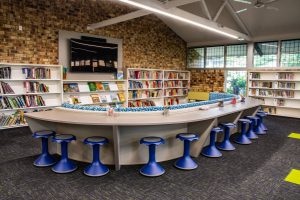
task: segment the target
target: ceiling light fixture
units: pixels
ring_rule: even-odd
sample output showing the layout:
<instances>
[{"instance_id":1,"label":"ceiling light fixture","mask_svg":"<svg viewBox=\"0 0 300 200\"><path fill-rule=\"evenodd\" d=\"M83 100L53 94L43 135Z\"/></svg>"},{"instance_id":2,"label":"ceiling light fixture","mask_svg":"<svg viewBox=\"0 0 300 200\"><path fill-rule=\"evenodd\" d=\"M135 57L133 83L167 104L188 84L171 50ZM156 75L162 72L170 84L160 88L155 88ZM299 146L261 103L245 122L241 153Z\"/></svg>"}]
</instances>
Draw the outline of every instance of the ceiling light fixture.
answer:
<instances>
[{"instance_id":1,"label":"ceiling light fixture","mask_svg":"<svg viewBox=\"0 0 300 200\"><path fill-rule=\"evenodd\" d=\"M172 18L177 20L191 24L195 26L199 27L221 34L234 39L239 39L239 37L235 35L221 31L215 28L199 23L182 17L166 12L159 9L142 4L131 0L120 0L118 1L123 2L142 9L150 11L154 13L155 13Z\"/></svg>"}]
</instances>

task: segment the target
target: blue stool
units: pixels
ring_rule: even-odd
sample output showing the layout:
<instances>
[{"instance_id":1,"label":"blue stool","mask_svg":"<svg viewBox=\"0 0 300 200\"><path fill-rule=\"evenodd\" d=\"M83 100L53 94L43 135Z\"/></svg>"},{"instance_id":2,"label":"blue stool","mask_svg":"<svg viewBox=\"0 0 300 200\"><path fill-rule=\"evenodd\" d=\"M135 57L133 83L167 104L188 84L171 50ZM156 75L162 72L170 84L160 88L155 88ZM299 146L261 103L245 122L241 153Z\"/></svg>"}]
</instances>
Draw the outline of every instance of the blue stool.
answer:
<instances>
[{"instance_id":1,"label":"blue stool","mask_svg":"<svg viewBox=\"0 0 300 200\"><path fill-rule=\"evenodd\" d=\"M230 129L234 128L237 126L233 123L221 123L221 125L224 129L224 138L223 142L222 142L218 144L217 143L217 148L221 150L230 151L236 150L235 149L235 148L232 143L231 143L229 139L230 139Z\"/></svg>"},{"instance_id":2,"label":"blue stool","mask_svg":"<svg viewBox=\"0 0 300 200\"><path fill-rule=\"evenodd\" d=\"M263 135L266 134L267 129L268 130L264 124L263 122L263 118L268 115L266 114L268 113L260 111L256 113L256 116L259 117L257 128L257 134Z\"/></svg>"},{"instance_id":3,"label":"blue stool","mask_svg":"<svg viewBox=\"0 0 300 200\"><path fill-rule=\"evenodd\" d=\"M72 135L69 135L64 134L60 135L57 135L53 137L52 141L55 142L60 143L61 145L61 160L52 167L52 171L56 172L57 173L67 173L75 171L77 168L76 164L68 158L68 143L74 141L72 140L76 140L76 137Z\"/></svg>"},{"instance_id":4,"label":"blue stool","mask_svg":"<svg viewBox=\"0 0 300 200\"><path fill-rule=\"evenodd\" d=\"M149 160L147 164L143 166L140 170L140 173L145 176L147 176L154 177L159 176L165 173L165 170L156 162L155 155L155 150L157 145L164 144L165 142L166 141L162 138L158 137L145 137L140 140L140 144L144 144L148 146L149 146Z\"/></svg>"},{"instance_id":5,"label":"blue stool","mask_svg":"<svg viewBox=\"0 0 300 200\"><path fill-rule=\"evenodd\" d=\"M48 149L48 138L55 135L55 133L54 131L46 130L41 130L43 131L38 131L32 134L34 135L31 135L35 138L41 138L42 142L42 152L39 157L35 160L33 164L36 166L40 167L44 167L53 165L55 162L54 158L49 154Z\"/></svg>"},{"instance_id":6,"label":"blue stool","mask_svg":"<svg viewBox=\"0 0 300 200\"><path fill-rule=\"evenodd\" d=\"M109 170L106 166L102 164L99 158L100 154L100 146L108 143L109 142L107 138L99 136L97 136L93 137L85 138L84 143L92 146L93 148L93 160L91 164L84 169L84 174L88 176L92 176L94 177L98 176L102 176L108 173L109 171Z\"/></svg>"},{"instance_id":7,"label":"blue stool","mask_svg":"<svg viewBox=\"0 0 300 200\"><path fill-rule=\"evenodd\" d=\"M216 134L223 132L223 130L221 128L217 127L214 128L213 127L210 133L210 144L208 146L204 147L201 153L203 155L207 157L221 157L222 155L222 153L217 149L215 144Z\"/></svg>"},{"instance_id":8,"label":"blue stool","mask_svg":"<svg viewBox=\"0 0 300 200\"><path fill-rule=\"evenodd\" d=\"M256 129L258 122L259 118L255 116L247 116L246 118L252 121L251 122L249 125L249 128L246 134L246 136L250 139L257 139L258 137L255 132L256 130Z\"/></svg>"},{"instance_id":9,"label":"blue stool","mask_svg":"<svg viewBox=\"0 0 300 200\"><path fill-rule=\"evenodd\" d=\"M249 124L252 122L248 119L240 119L238 120L241 124L241 132L240 136L235 139L235 142L239 144L249 144L253 143L251 141L246 135L247 129L246 131L247 124Z\"/></svg>"},{"instance_id":10,"label":"blue stool","mask_svg":"<svg viewBox=\"0 0 300 200\"><path fill-rule=\"evenodd\" d=\"M199 139L199 135L197 134L183 133L181 133L176 135L176 138L182 140L180 141L184 141L184 151L183 156L176 161L174 165L176 165L174 166L180 169L187 170L189 170L196 169L198 166L191 157L190 154L190 144L191 142Z\"/></svg>"}]
</instances>

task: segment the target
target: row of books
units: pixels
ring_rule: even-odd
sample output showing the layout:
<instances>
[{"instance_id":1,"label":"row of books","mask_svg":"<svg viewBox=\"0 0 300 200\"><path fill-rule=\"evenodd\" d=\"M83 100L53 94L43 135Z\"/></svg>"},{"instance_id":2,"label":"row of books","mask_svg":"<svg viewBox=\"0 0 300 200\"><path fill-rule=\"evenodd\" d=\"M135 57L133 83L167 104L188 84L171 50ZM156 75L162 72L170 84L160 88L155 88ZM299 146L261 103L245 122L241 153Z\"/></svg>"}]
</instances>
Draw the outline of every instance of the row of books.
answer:
<instances>
[{"instance_id":1,"label":"row of books","mask_svg":"<svg viewBox=\"0 0 300 200\"><path fill-rule=\"evenodd\" d=\"M22 72L25 76L26 79L51 79L51 70L48 68L34 68L30 67L32 68L26 67L28 68L22 68Z\"/></svg>"},{"instance_id":2,"label":"row of books","mask_svg":"<svg viewBox=\"0 0 300 200\"><path fill-rule=\"evenodd\" d=\"M179 103L179 98L166 98L168 99L164 99L164 105L167 106L174 105L178 105Z\"/></svg>"},{"instance_id":3,"label":"row of books","mask_svg":"<svg viewBox=\"0 0 300 200\"><path fill-rule=\"evenodd\" d=\"M172 80L174 81L164 81L164 87L188 87L188 82L184 81L176 80Z\"/></svg>"},{"instance_id":4,"label":"row of books","mask_svg":"<svg viewBox=\"0 0 300 200\"><path fill-rule=\"evenodd\" d=\"M129 89L139 89L156 88L162 88L162 81L158 80L154 81L131 81L127 82L129 83Z\"/></svg>"},{"instance_id":5,"label":"row of books","mask_svg":"<svg viewBox=\"0 0 300 200\"><path fill-rule=\"evenodd\" d=\"M260 73L254 72L250 73L249 72L250 79L260 79Z\"/></svg>"},{"instance_id":6,"label":"row of books","mask_svg":"<svg viewBox=\"0 0 300 200\"><path fill-rule=\"evenodd\" d=\"M0 114L0 127L9 127L15 125L25 125L27 124L25 119L24 116L24 112L22 111L17 111L13 114L9 115L4 114L4 112L1 116Z\"/></svg>"},{"instance_id":7,"label":"row of books","mask_svg":"<svg viewBox=\"0 0 300 200\"><path fill-rule=\"evenodd\" d=\"M186 72L165 72L164 77L166 79L188 79L188 73Z\"/></svg>"},{"instance_id":8,"label":"row of books","mask_svg":"<svg viewBox=\"0 0 300 200\"><path fill-rule=\"evenodd\" d=\"M295 89L295 83L283 82L279 82L278 84L278 88L284 88L291 89Z\"/></svg>"},{"instance_id":9,"label":"row of books","mask_svg":"<svg viewBox=\"0 0 300 200\"><path fill-rule=\"evenodd\" d=\"M294 98L295 94L295 92L293 91L288 91L284 90L280 91L267 90L259 89L250 89L249 93L251 94L249 95L259 96L276 97L290 98Z\"/></svg>"},{"instance_id":10,"label":"row of books","mask_svg":"<svg viewBox=\"0 0 300 200\"><path fill-rule=\"evenodd\" d=\"M2 82L0 82L0 94L14 94L14 91L13 90L8 83Z\"/></svg>"},{"instance_id":11,"label":"row of books","mask_svg":"<svg viewBox=\"0 0 300 200\"><path fill-rule=\"evenodd\" d=\"M30 107L45 106L45 103L42 97L37 95L20 95L22 96L8 97L0 97L0 109L13 109Z\"/></svg>"},{"instance_id":12,"label":"row of books","mask_svg":"<svg viewBox=\"0 0 300 200\"><path fill-rule=\"evenodd\" d=\"M154 71L138 70L129 70L128 78L131 79L162 79L163 76L162 71Z\"/></svg>"},{"instance_id":13,"label":"row of books","mask_svg":"<svg viewBox=\"0 0 300 200\"><path fill-rule=\"evenodd\" d=\"M184 96L182 95L187 95L188 93L188 89L166 89L164 95L165 96L175 96L180 95Z\"/></svg>"},{"instance_id":14,"label":"row of books","mask_svg":"<svg viewBox=\"0 0 300 200\"><path fill-rule=\"evenodd\" d=\"M275 79L284 79L293 80L294 78L294 73L276 73L275 75Z\"/></svg>"},{"instance_id":15,"label":"row of books","mask_svg":"<svg viewBox=\"0 0 300 200\"><path fill-rule=\"evenodd\" d=\"M149 98L153 98L162 97L163 92L162 91L162 90L137 90L132 91L128 91L128 99L132 99Z\"/></svg>"},{"instance_id":16,"label":"row of books","mask_svg":"<svg viewBox=\"0 0 300 200\"><path fill-rule=\"evenodd\" d=\"M93 104L110 103L126 102L125 101L125 97L124 93L113 93L111 94L105 94L101 95L97 94L90 94L90 98L91 98ZM87 97L78 96L70 95L69 98L69 103L74 104L89 104L86 102L90 102L91 101L86 99Z\"/></svg>"},{"instance_id":17,"label":"row of books","mask_svg":"<svg viewBox=\"0 0 300 200\"><path fill-rule=\"evenodd\" d=\"M115 91L124 90L124 85L123 83L105 82L88 82L88 89L90 92L103 91ZM64 83L63 86L63 91L66 92L80 92L80 89L78 83Z\"/></svg>"},{"instance_id":18,"label":"row of books","mask_svg":"<svg viewBox=\"0 0 300 200\"><path fill-rule=\"evenodd\" d=\"M49 92L49 88L46 84L32 81L24 81L23 85L24 87L24 91L27 93L45 93Z\"/></svg>"},{"instance_id":19,"label":"row of books","mask_svg":"<svg viewBox=\"0 0 300 200\"><path fill-rule=\"evenodd\" d=\"M0 79L10 79L11 77L11 67L0 67Z\"/></svg>"},{"instance_id":20,"label":"row of books","mask_svg":"<svg viewBox=\"0 0 300 200\"><path fill-rule=\"evenodd\" d=\"M251 86L254 87L272 88L277 89L279 88L284 89L284 88L291 89L295 89L295 83L285 82L279 82L281 81L275 82L269 82L271 81L264 82L252 81Z\"/></svg>"},{"instance_id":21,"label":"row of books","mask_svg":"<svg viewBox=\"0 0 300 200\"><path fill-rule=\"evenodd\" d=\"M155 102L151 100L136 100L138 101L134 101L128 102L128 107L145 107L156 106Z\"/></svg>"}]
</instances>

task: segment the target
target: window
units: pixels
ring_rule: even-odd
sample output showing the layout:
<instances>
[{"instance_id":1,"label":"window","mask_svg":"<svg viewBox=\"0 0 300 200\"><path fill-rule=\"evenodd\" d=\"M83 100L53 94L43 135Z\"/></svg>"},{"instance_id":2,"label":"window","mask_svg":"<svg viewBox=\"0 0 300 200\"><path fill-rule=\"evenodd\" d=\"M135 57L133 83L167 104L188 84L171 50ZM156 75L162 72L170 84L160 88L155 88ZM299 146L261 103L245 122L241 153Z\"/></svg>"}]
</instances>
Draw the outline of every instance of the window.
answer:
<instances>
[{"instance_id":1,"label":"window","mask_svg":"<svg viewBox=\"0 0 300 200\"><path fill-rule=\"evenodd\" d=\"M278 46L278 42L274 41L276 42L271 42L255 43L254 46L254 67L276 67L277 65L277 58Z\"/></svg>"},{"instance_id":2,"label":"window","mask_svg":"<svg viewBox=\"0 0 300 200\"><path fill-rule=\"evenodd\" d=\"M247 57L247 45L245 44L241 44L243 45L230 45L226 47L226 67L229 68L246 67Z\"/></svg>"},{"instance_id":3,"label":"window","mask_svg":"<svg viewBox=\"0 0 300 200\"><path fill-rule=\"evenodd\" d=\"M279 66L286 67L295 67L300 66L300 40L289 40L287 41L282 41L281 46L281 65Z\"/></svg>"},{"instance_id":4,"label":"window","mask_svg":"<svg viewBox=\"0 0 300 200\"><path fill-rule=\"evenodd\" d=\"M205 48L192 48L188 49L188 56L187 54L188 60L188 67L191 68L204 68L205 54Z\"/></svg>"},{"instance_id":5,"label":"window","mask_svg":"<svg viewBox=\"0 0 300 200\"><path fill-rule=\"evenodd\" d=\"M215 47L207 47L206 50L206 68L223 68L224 66L224 46L217 46Z\"/></svg>"},{"instance_id":6,"label":"window","mask_svg":"<svg viewBox=\"0 0 300 200\"><path fill-rule=\"evenodd\" d=\"M226 76L226 92L232 94L241 95L246 96L246 88L247 76L247 72L245 71L227 71Z\"/></svg>"}]
</instances>

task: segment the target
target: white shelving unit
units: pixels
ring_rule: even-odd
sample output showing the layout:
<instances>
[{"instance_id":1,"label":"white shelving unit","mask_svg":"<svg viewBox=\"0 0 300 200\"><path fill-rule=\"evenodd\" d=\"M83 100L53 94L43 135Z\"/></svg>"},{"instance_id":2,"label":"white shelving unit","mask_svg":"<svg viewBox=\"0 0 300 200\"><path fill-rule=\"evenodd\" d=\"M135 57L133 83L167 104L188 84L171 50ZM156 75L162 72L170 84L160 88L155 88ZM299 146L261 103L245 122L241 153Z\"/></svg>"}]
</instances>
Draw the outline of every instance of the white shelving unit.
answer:
<instances>
[{"instance_id":1,"label":"white shelving unit","mask_svg":"<svg viewBox=\"0 0 300 200\"><path fill-rule=\"evenodd\" d=\"M11 87L15 94L0 94L0 98L7 97L11 98L13 97L25 95L37 95L42 97L45 103L45 106L26 107L22 108L4 109L0 109L1 115L11 115L17 111L21 110L25 112L30 112L34 110L42 110L54 107L60 106L62 102L62 88L61 84L62 74L62 65L51 65L29 64L22 64L4 63L0 63L0 68L5 67L10 67L11 71L11 75L10 79L4 78L6 79L0 79L1 82L7 83ZM51 79L27 79L25 74L22 71L23 68L43 68L50 69L51 75ZM24 82L37 82L41 84L45 84L49 88L49 92L26 92L24 86ZM26 124L19 124L21 125L4 126L0 127L2 129L20 127L26 126Z\"/></svg>"},{"instance_id":2,"label":"white shelving unit","mask_svg":"<svg viewBox=\"0 0 300 200\"><path fill-rule=\"evenodd\" d=\"M172 70L148 69L132 68L128 68L126 74L128 81L128 90L129 102L128 106L131 107L133 103L136 106L142 106L144 102L144 104L149 105L144 101L149 101L153 102L156 106L160 106L167 105L168 101L173 103L173 105L179 103L179 104L188 102L187 96L190 85L190 71ZM156 83L154 88L153 83ZM176 99L177 101L173 100Z\"/></svg>"},{"instance_id":3,"label":"white shelving unit","mask_svg":"<svg viewBox=\"0 0 300 200\"><path fill-rule=\"evenodd\" d=\"M264 99L264 109L273 115L292 117L296 116L300 117L300 70L291 69L277 70L272 69L268 69L268 71L256 70L252 70L248 72L248 96L255 98Z\"/></svg>"}]
</instances>

